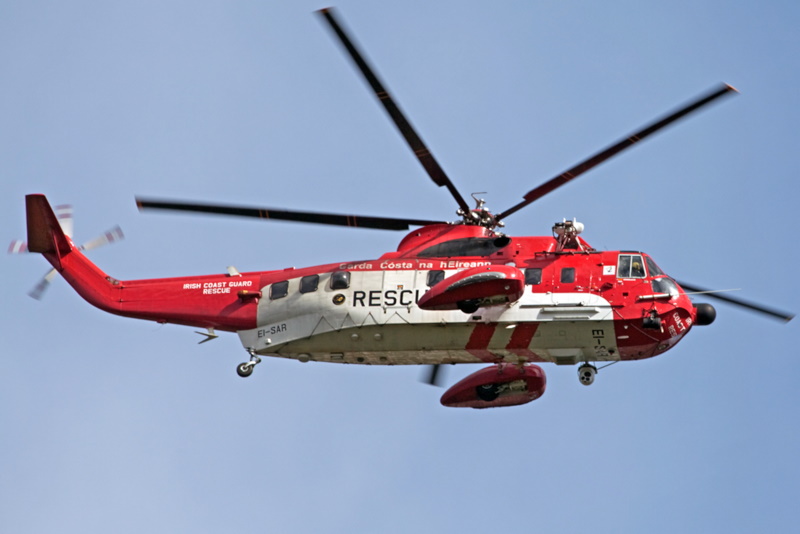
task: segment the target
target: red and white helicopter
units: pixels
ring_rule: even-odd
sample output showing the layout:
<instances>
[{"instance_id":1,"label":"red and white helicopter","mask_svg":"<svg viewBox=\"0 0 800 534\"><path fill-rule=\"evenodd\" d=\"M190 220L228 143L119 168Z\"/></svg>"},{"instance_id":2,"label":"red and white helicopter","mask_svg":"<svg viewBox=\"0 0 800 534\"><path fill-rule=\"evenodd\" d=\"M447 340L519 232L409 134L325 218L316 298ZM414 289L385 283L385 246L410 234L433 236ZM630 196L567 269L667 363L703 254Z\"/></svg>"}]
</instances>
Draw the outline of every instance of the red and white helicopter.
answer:
<instances>
[{"instance_id":1,"label":"red and white helicopter","mask_svg":"<svg viewBox=\"0 0 800 534\"><path fill-rule=\"evenodd\" d=\"M538 362L578 366L579 380L588 386L595 380L596 364L650 358L673 348L695 325L710 325L717 315L711 304L691 302L688 294L701 293L789 322L790 314L675 281L664 273L648 254L636 251L596 251L580 235L584 225L574 220L555 223L552 236L514 237L500 232L507 217L657 131L730 93L735 89L724 84L526 193L522 201L501 213L490 213L479 198L474 209L465 201L329 9L319 12L343 45L435 185L447 187L459 207L456 222L304 212L137 198L139 209L174 210L388 230L411 230L395 250L370 261L348 261L299 269L241 273L231 266L226 274L127 281L113 279L88 260L63 228L44 195L27 195L27 245L17 242L11 246L42 254L85 300L101 309L117 315L205 329L206 341L217 337L216 331L236 332L251 358L237 367L239 376L250 376L263 355L299 360L374 365L422 364L431 366L430 383L435 383L439 364L486 363L487 366L447 389L440 402L447 406L481 408L525 404L543 395L547 381Z\"/></svg>"}]
</instances>

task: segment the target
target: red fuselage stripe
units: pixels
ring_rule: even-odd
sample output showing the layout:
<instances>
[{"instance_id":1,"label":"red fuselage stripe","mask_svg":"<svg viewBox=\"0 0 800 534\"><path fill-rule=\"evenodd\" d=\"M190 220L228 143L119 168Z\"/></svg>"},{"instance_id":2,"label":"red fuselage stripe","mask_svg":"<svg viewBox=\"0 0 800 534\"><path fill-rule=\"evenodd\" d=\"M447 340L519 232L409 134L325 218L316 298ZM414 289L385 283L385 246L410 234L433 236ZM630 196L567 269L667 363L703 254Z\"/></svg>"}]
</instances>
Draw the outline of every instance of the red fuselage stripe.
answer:
<instances>
[{"instance_id":1,"label":"red fuselage stripe","mask_svg":"<svg viewBox=\"0 0 800 534\"><path fill-rule=\"evenodd\" d=\"M471 354L487 362L493 362L498 359L487 349L493 335L498 325L494 324L478 323L475 327L465 348Z\"/></svg>"},{"instance_id":2,"label":"red fuselage stripe","mask_svg":"<svg viewBox=\"0 0 800 534\"><path fill-rule=\"evenodd\" d=\"M539 323L520 323L515 327L506 349L515 354L530 359L536 356L534 352L529 349L532 339L536 332Z\"/></svg>"}]
</instances>

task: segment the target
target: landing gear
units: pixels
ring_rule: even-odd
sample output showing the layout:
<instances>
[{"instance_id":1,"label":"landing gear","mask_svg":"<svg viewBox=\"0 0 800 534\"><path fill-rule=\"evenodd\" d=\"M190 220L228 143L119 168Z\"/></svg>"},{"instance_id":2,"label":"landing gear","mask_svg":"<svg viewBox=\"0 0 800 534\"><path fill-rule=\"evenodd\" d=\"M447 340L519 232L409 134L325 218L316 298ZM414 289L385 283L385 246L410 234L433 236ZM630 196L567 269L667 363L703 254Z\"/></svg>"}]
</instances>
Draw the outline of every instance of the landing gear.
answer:
<instances>
[{"instance_id":1,"label":"landing gear","mask_svg":"<svg viewBox=\"0 0 800 534\"><path fill-rule=\"evenodd\" d=\"M262 361L255 353L254 349L249 349L248 351L250 355L250 361L239 364L236 369L238 375L243 378L249 377L253 373L254 367Z\"/></svg>"},{"instance_id":2,"label":"landing gear","mask_svg":"<svg viewBox=\"0 0 800 534\"><path fill-rule=\"evenodd\" d=\"M578 375L580 382L584 385L589 386L594 382L595 376L597 372L597 367L587 363L582 365L578 369Z\"/></svg>"},{"instance_id":3,"label":"landing gear","mask_svg":"<svg viewBox=\"0 0 800 534\"><path fill-rule=\"evenodd\" d=\"M237 373L240 377L247 377L251 375L254 369L254 365L250 362L246 362L238 365L236 369Z\"/></svg>"},{"instance_id":4,"label":"landing gear","mask_svg":"<svg viewBox=\"0 0 800 534\"><path fill-rule=\"evenodd\" d=\"M476 393L479 398L484 401L489 402L496 400L499 395L500 391L500 387L496 384L486 384L480 385L476 387Z\"/></svg>"},{"instance_id":5,"label":"landing gear","mask_svg":"<svg viewBox=\"0 0 800 534\"><path fill-rule=\"evenodd\" d=\"M457 304L458 309L463 312L467 314L475 313L479 309L480 305L480 300L476 299L470 299L472 300L459 301Z\"/></svg>"}]
</instances>

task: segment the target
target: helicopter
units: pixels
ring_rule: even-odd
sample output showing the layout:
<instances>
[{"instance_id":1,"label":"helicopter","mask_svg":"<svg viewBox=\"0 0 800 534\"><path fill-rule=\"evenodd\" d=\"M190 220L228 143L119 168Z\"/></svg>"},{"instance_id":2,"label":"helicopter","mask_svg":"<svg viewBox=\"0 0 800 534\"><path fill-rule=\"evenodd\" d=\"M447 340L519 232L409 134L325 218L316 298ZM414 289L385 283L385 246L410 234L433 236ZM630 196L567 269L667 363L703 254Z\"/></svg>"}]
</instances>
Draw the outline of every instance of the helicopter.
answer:
<instances>
[{"instance_id":1,"label":"helicopter","mask_svg":"<svg viewBox=\"0 0 800 534\"><path fill-rule=\"evenodd\" d=\"M481 369L456 383L443 394L441 404L451 407L487 408L525 404L544 395L547 377L539 363L576 366L580 384L593 384L600 365L655 357L673 348L693 327L713 324L717 312L710 303L694 303L689 295L702 294L788 322L794 315L672 279L648 254L638 251L600 251L583 239L584 225L575 219L556 222L548 236L514 236L503 233L506 218L660 130L737 91L723 83L527 192L518 204L495 213L474 193L474 208L462 196L339 21L333 8L318 12L347 53L432 181L448 190L458 207L456 221L365 216L136 198L139 209L189 212L408 232L395 249L371 260L347 261L309 267L244 273L230 266L225 274L122 281L109 276L85 257L43 194L26 195L27 251L41 253L84 299L102 310L122 316L199 328L203 343L215 339L218 331L237 333L250 359L236 366L237 375L249 378L264 355L308 361L372 365L430 365L429 383L436 384L441 364L484 364Z\"/></svg>"}]
</instances>

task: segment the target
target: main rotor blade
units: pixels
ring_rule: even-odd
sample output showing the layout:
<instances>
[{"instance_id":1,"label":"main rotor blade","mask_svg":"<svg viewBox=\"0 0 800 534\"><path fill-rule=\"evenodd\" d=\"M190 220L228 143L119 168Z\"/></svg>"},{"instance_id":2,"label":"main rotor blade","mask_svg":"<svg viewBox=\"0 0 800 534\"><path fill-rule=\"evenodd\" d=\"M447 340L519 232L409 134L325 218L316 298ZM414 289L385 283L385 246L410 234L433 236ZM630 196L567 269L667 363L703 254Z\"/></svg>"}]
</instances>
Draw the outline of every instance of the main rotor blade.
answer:
<instances>
[{"instance_id":1,"label":"main rotor blade","mask_svg":"<svg viewBox=\"0 0 800 534\"><path fill-rule=\"evenodd\" d=\"M685 290L690 292L707 293L703 295L720 300L760 313L767 315L785 322L789 322L794 316L794 314L772 308L767 307L744 300L719 293L715 293L708 289L684 283L676 280L677 283Z\"/></svg>"},{"instance_id":2,"label":"main rotor blade","mask_svg":"<svg viewBox=\"0 0 800 534\"><path fill-rule=\"evenodd\" d=\"M530 191L524 196L524 200L511 208L496 216L496 220L501 220L584 173L597 166L639 141L721 97L732 92L738 92L734 87L724 84L683 107L671 114L656 121L637 132L594 155L568 170Z\"/></svg>"},{"instance_id":3,"label":"main rotor blade","mask_svg":"<svg viewBox=\"0 0 800 534\"><path fill-rule=\"evenodd\" d=\"M317 12L324 18L352 59L402 135L432 180L439 186L445 186L449 191L465 214L470 212L469 206L446 174L388 92L368 63L336 19L331 8L325 8Z\"/></svg>"},{"instance_id":4,"label":"main rotor blade","mask_svg":"<svg viewBox=\"0 0 800 534\"><path fill-rule=\"evenodd\" d=\"M137 198L136 202L140 210L152 209L204 213L210 214L236 216L331 225L390 230L408 230L410 226L424 226L434 224L447 224L446 222L425 220L348 215L325 213L282 210L267 208L207 204Z\"/></svg>"},{"instance_id":5,"label":"main rotor blade","mask_svg":"<svg viewBox=\"0 0 800 534\"><path fill-rule=\"evenodd\" d=\"M440 379L439 375L440 371L440 364L433 364L428 366L426 370L423 382L433 386L440 387Z\"/></svg>"}]
</instances>

